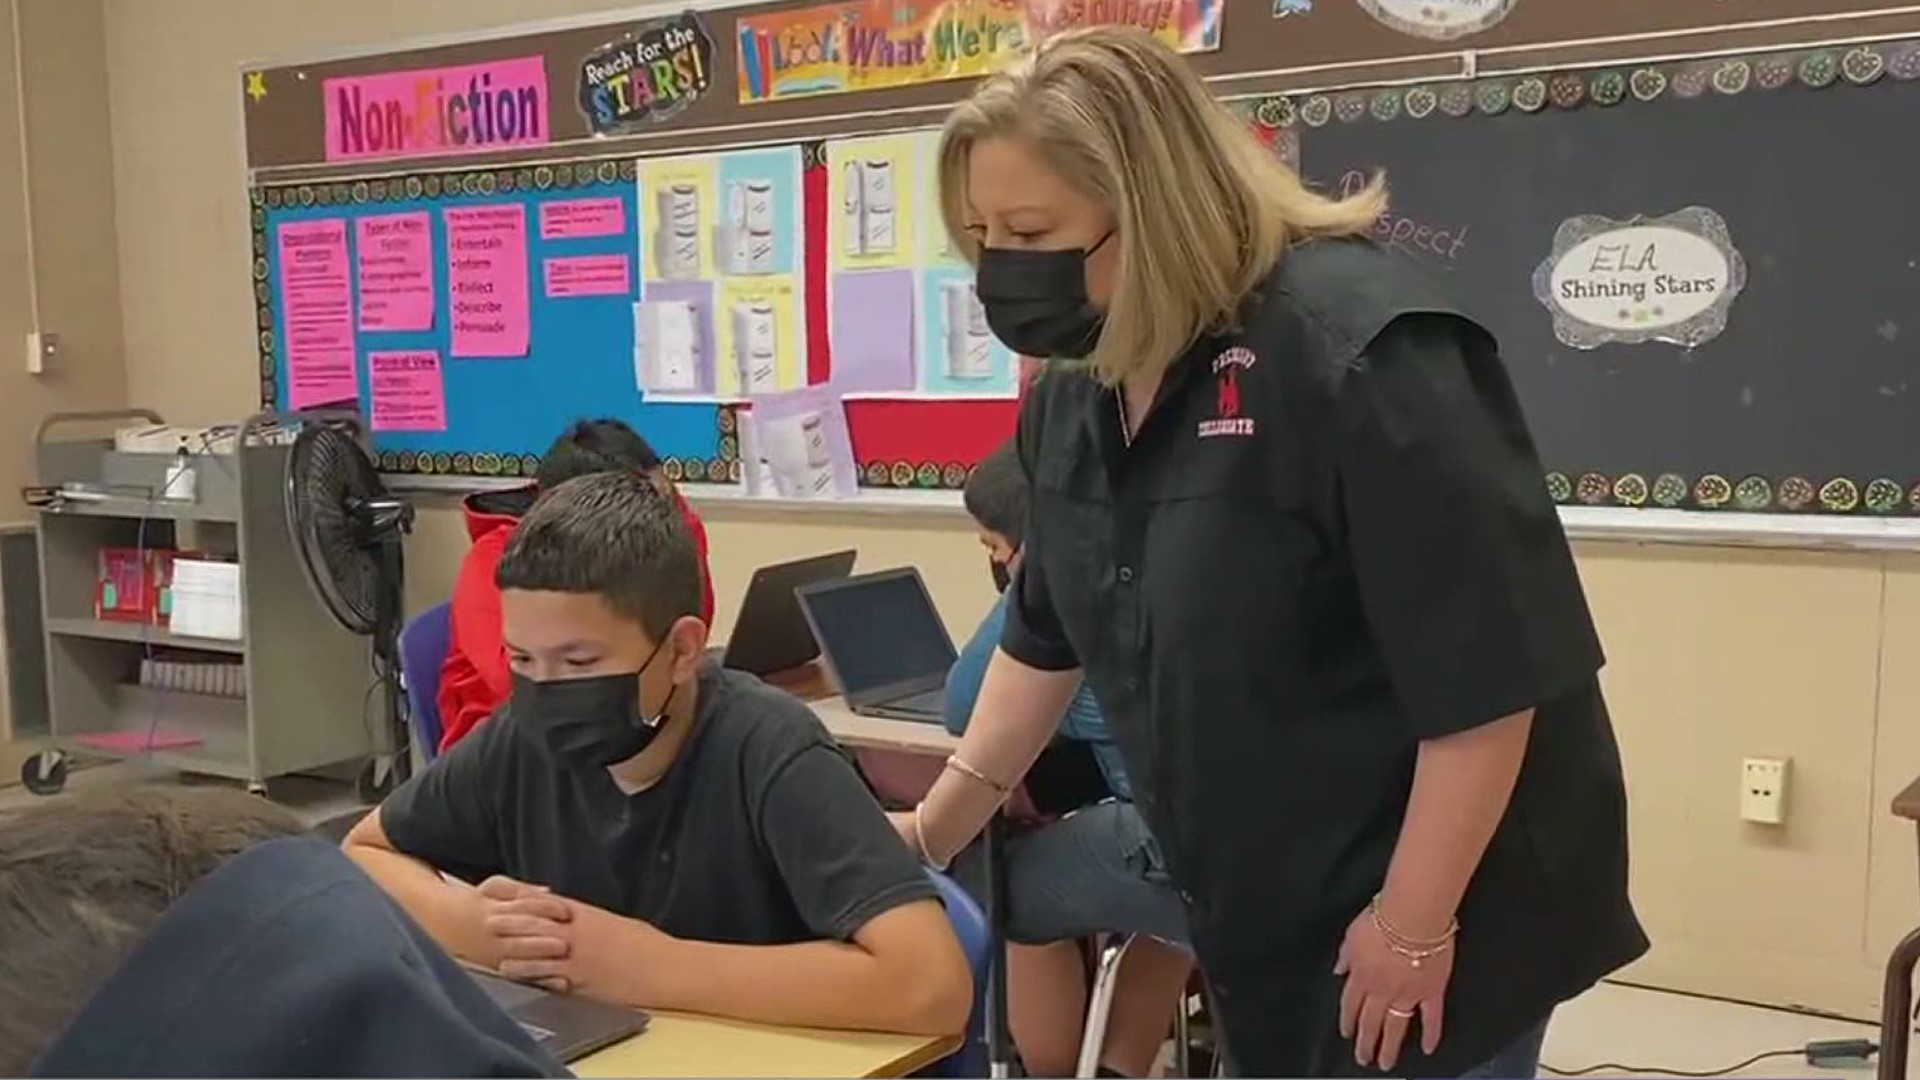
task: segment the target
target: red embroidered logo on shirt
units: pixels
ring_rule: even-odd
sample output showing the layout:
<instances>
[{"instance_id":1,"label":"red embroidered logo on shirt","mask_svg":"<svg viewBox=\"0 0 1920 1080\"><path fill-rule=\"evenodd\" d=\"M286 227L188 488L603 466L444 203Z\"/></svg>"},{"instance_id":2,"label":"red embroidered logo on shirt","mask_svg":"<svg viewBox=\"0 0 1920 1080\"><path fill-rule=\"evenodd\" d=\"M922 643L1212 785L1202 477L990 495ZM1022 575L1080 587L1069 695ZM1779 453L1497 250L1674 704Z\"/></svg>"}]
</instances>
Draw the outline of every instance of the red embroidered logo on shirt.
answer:
<instances>
[{"instance_id":1,"label":"red embroidered logo on shirt","mask_svg":"<svg viewBox=\"0 0 1920 1080\"><path fill-rule=\"evenodd\" d=\"M1241 415L1242 407L1239 380L1240 373L1252 366L1256 359L1255 354L1247 348L1235 346L1222 352L1211 364L1217 381L1217 399L1216 418L1201 421L1197 427L1200 439L1224 436L1249 437L1255 433L1255 419Z\"/></svg>"}]
</instances>

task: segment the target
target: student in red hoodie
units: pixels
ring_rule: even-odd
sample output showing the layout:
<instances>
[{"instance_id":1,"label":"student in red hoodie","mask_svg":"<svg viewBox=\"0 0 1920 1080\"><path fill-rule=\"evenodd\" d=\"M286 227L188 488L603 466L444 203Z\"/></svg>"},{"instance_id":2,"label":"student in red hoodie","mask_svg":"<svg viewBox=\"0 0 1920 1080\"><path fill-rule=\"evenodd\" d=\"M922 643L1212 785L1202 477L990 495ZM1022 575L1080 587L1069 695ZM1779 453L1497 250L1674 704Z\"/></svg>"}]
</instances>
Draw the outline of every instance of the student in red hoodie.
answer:
<instances>
[{"instance_id":1,"label":"student in red hoodie","mask_svg":"<svg viewBox=\"0 0 1920 1080\"><path fill-rule=\"evenodd\" d=\"M472 545L459 570L451 603L452 631L437 698L443 732L439 750L444 753L504 704L511 692L511 675L502 635L500 591L495 583L495 569L520 519L539 494L578 476L629 469L647 477L663 492L672 496L693 536L701 564L703 592L702 618L711 625L714 603L708 560L708 541L701 519L664 474L658 454L634 429L617 419L576 421L547 449L531 487L471 496L463 504Z\"/></svg>"}]
</instances>

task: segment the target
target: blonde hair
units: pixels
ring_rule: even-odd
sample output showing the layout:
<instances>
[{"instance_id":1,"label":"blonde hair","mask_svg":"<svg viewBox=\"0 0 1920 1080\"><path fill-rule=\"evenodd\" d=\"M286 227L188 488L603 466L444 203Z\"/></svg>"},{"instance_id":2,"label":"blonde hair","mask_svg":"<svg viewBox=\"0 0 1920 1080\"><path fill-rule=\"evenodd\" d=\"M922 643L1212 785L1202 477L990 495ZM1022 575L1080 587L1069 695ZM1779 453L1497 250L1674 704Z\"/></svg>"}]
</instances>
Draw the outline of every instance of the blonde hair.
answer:
<instances>
[{"instance_id":1,"label":"blonde hair","mask_svg":"<svg viewBox=\"0 0 1920 1080\"><path fill-rule=\"evenodd\" d=\"M1203 334L1231 328L1245 299L1267 278L1291 242L1366 233L1387 205L1380 178L1350 197L1334 199L1314 192L1210 92L1202 80L1173 50L1139 29L1107 26L1068 32L1047 40L1027 61L989 78L949 115L941 139L939 158L941 209L956 251L977 262L980 244L968 227L967 175L972 146L988 138L1024 139L1069 185L1112 210L1117 226L1119 274L1100 340L1088 360L1094 374L1105 383L1167 366Z\"/></svg>"}]
</instances>

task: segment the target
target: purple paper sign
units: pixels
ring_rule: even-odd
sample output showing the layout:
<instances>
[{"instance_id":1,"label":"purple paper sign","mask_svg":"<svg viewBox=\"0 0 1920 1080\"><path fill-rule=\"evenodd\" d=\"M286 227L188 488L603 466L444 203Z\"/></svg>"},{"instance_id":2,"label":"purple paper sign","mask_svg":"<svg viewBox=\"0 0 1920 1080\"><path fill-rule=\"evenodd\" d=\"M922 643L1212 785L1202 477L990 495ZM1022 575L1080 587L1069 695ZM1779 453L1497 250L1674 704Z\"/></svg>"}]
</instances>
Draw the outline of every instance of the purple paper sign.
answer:
<instances>
[{"instance_id":1,"label":"purple paper sign","mask_svg":"<svg viewBox=\"0 0 1920 1080\"><path fill-rule=\"evenodd\" d=\"M648 280L643 285L642 302L682 302L693 306L700 360L696 368L697 383L691 394L706 395L716 394L716 369L723 359L717 356L718 342L714 320L714 285L707 281L675 282Z\"/></svg>"},{"instance_id":2,"label":"purple paper sign","mask_svg":"<svg viewBox=\"0 0 1920 1080\"><path fill-rule=\"evenodd\" d=\"M822 385L752 398L746 418L751 428L753 454L765 463L765 472L782 498L847 498L858 494L858 475L839 387ZM747 461L750 478L757 475L758 462Z\"/></svg>"},{"instance_id":3,"label":"purple paper sign","mask_svg":"<svg viewBox=\"0 0 1920 1080\"><path fill-rule=\"evenodd\" d=\"M832 382L844 393L865 393L915 390L914 359L916 332L913 270L904 269L835 274L831 283Z\"/></svg>"}]
</instances>

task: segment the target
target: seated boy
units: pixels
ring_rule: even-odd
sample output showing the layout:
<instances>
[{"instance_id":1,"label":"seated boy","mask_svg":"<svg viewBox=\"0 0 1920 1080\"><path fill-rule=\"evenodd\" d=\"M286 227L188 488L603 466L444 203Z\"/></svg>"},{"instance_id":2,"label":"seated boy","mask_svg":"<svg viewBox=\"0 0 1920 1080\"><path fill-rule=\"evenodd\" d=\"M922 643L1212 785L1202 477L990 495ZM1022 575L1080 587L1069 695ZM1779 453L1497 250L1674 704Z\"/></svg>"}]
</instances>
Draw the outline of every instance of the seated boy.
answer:
<instances>
[{"instance_id":1,"label":"seated boy","mask_svg":"<svg viewBox=\"0 0 1920 1080\"><path fill-rule=\"evenodd\" d=\"M492 1004L481 989L333 846L308 836L292 814L263 800L232 789L144 786L83 793L0 815L0 1076L562 1076L565 1070Z\"/></svg>"},{"instance_id":2,"label":"seated boy","mask_svg":"<svg viewBox=\"0 0 1920 1080\"><path fill-rule=\"evenodd\" d=\"M512 978L636 1007L690 1011L772 1023L944 1035L964 1029L973 996L968 965L930 881L900 843L860 778L805 705L748 677L706 663L696 548L673 502L643 477L625 471L584 476L545 493L521 522L499 564L503 627L515 679L507 708L394 794L349 834L345 849L453 954Z\"/></svg>"},{"instance_id":3,"label":"seated boy","mask_svg":"<svg viewBox=\"0 0 1920 1080\"><path fill-rule=\"evenodd\" d=\"M495 569L515 526L539 493L579 476L618 470L643 474L672 499L691 530L698 551L702 586L701 618L712 623L713 595L707 572L708 543L702 522L666 476L655 450L629 426L613 418L576 422L554 441L542 459L531 488L473 495L463 503L472 545L461 566L451 601L452 631L438 693L438 708L442 725L441 752L452 747L505 703L511 688L511 674L500 630L500 596L494 581Z\"/></svg>"}]
</instances>

